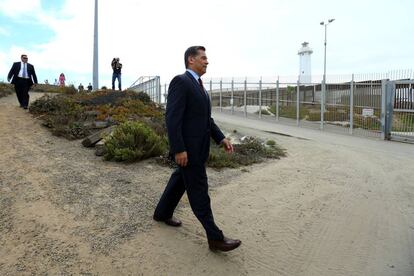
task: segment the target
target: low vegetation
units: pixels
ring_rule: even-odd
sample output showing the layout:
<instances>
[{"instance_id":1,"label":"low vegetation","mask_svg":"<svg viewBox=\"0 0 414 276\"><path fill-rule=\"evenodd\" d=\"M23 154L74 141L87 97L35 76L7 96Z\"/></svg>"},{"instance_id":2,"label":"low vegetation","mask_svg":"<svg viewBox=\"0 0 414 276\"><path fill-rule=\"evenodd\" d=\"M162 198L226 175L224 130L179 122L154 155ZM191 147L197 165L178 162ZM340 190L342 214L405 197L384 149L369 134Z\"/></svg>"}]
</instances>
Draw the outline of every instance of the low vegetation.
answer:
<instances>
[{"instance_id":1,"label":"low vegetation","mask_svg":"<svg viewBox=\"0 0 414 276\"><path fill-rule=\"evenodd\" d=\"M366 117L368 116L362 116L362 107L355 107L353 111L354 116L353 117L354 122L353 124L353 128L360 128L370 130L379 130L381 126L380 117L380 109L374 109L374 116ZM350 114L349 109L333 107L327 107L324 113L324 122L350 122ZM299 119L301 120L312 121L317 122L321 120L321 114L320 109L311 108L303 106L301 106L299 112ZM279 106L279 116L281 117L295 119L297 118L296 106L290 105L292 106ZM276 105L269 106L269 111L276 115ZM347 125L349 128L349 123Z\"/></svg>"},{"instance_id":2,"label":"low vegetation","mask_svg":"<svg viewBox=\"0 0 414 276\"><path fill-rule=\"evenodd\" d=\"M33 92L51 93L70 94L74 94L78 91L77 90L73 85L62 87L54 85L46 84L37 84L31 88L32 93ZM11 83L0 82L0 98L3 97L7 96L14 93L14 87Z\"/></svg>"},{"instance_id":3,"label":"low vegetation","mask_svg":"<svg viewBox=\"0 0 414 276\"><path fill-rule=\"evenodd\" d=\"M137 122L127 121L118 126L113 133L105 138L105 154L104 156L106 160L125 161L137 161L152 157L159 156L165 153L167 149L167 142L164 135L162 138L152 128L141 122Z\"/></svg>"},{"instance_id":4,"label":"low vegetation","mask_svg":"<svg viewBox=\"0 0 414 276\"><path fill-rule=\"evenodd\" d=\"M266 141L268 142L263 142L258 139L254 137L248 137L239 144L234 144L234 153L230 154L226 152L219 146L214 143L212 143L210 150L210 155L207 164L209 167L218 168L218 169L226 167L237 168L241 166L245 166L253 164L262 162L267 159L278 159L285 156L286 152L272 140Z\"/></svg>"},{"instance_id":5,"label":"low vegetation","mask_svg":"<svg viewBox=\"0 0 414 276\"><path fill-rule=\"evenodd\" d=\"M38 99L31 104L29 109L31 113L42 119L45 126L49 127L54 135L61 136L71 139L76 139L83 138L100 129L112 125L116 125L128 121L139 121L147 124L158 134L164 133L163 111L161 107L150 101L148 96L143 93L136 93L127 91L123 92L117 92L110 90L103 90L91 93L86 92L74 94L68 94L64 93L52 96L46 95Z\"/></svg>"},{"instance_id":6,"label":"low vegetation","mask_svg":"<svg viewBox=\"0 0 414 276\"><path fill-rule=\"evenodd\" d=\"M35 92L54 93L70 94L74 94L77 93L77 89L73 86L75 85L62 86L59 86L47 84L38 84L34 86L33 86L31 90L31 91Z\"/></svg>"},{"instance_id":7,"label":"low vegetation","mask_svg":"<svg viewBox=\"0 0 414 276\"><path fill-rule=\"evenodd\" d=\"M156 156L160 163L174 166L173 162L168 157L168 143L166 137L166 131L163 108L150 100L147 94L128 91L121 92L109 90L101 90L91 93L61 93L53 95L45 95L32 103L29 110L32 114L43 121L43 125L49 128L53 134L71 139L83 138L104 128L114 125L117 125L111 135L104 136L103 154L105 160L132 162ZM255 138L246 138L238 144L234 144L235 150L234 154L228 154L219 146L212 144L210 156L207 165L216 168L247 166L251 164L261 162L269 158L279 158L285 155L285 151L278 146L274 141L262 142ZM236 130L232 130L234 135L238 134Z\"/></svg>"},{"instance_id":8,"label":"low vegetation","mask_svg":"<svg viewBox=\"0 0 414 276\"><path fill-rule=\"evenodd\" d=\"M0 83L0 98L3 97L7 96L14 93L14 89L13 85L7 83L1 82Z\"/></svg>"}]
</instances>

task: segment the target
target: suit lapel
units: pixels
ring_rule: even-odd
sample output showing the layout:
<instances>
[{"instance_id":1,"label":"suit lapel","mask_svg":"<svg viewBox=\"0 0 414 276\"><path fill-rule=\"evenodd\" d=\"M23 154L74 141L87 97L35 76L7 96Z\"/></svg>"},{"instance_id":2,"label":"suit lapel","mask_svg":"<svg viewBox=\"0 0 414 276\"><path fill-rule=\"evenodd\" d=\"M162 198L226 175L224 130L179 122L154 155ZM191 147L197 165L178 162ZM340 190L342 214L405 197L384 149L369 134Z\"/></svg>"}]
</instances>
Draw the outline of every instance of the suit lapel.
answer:
<instances>
[{"instance_id":1,"label":"suit lapel","mask_svg":"<svg viewBox=\"0 0 414 276\"><path fill-rule=\"evenodd\" d=\"M16 65L16 73L17 71L16 75L18 75L21 69L21 62L17 62Z\"/></svg>"},{"instance_id":2,"label":"suit lapel","mask_svg":"<svg viewBox=\"0 0 414 276\"><path fill-rule=\"evenodd\" d=\"M194 92L200 96L206 101L206 100L209 101L206 91L204 91L204 88L202 88L197 80L187 71L186 72L186 76L190 79L192 84L194 88Z\"/></svg>"}]
</instances>

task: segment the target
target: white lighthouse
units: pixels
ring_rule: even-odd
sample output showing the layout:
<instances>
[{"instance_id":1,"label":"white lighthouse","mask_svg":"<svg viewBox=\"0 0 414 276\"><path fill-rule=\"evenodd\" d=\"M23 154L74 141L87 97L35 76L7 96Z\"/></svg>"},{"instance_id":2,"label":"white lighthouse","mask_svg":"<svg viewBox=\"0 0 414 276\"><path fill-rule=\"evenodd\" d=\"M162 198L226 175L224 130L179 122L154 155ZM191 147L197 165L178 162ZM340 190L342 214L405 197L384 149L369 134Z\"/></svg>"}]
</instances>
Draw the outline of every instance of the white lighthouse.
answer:
<instances>
[{"instance_id":1,"label":"white lighthouse","mask_svg":"<svg viewBox=\"0 0 414 276\"><path fill-rule=\"evenodd\" d=\"M300 83L311 83L311 54L313 53L312 49L308 46L309 42L302 42L302 47L298 52L299 57L300 61L300 66L299 79Z\"/></svg>"}]
</instances>

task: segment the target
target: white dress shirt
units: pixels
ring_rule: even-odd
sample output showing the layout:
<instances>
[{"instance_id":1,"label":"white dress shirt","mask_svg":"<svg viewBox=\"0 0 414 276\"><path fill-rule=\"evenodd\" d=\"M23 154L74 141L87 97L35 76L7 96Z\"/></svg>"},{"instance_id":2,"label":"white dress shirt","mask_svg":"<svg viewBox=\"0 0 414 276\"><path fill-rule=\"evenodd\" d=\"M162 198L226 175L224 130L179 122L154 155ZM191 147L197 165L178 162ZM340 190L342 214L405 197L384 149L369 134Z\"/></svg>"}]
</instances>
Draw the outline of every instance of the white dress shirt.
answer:
<instances>
[{"instance_id":1,"label":"white dress shirt","mask_svg":"<svg viewBox=\"0 0 414 276\"><path fill-rule=\"evenodd\" d=\"M29 76L27 70L27 63L25 63L21 62L21 67L19 72L18 77L23 78L27 78L28 80ZM25 73L24 71L25 69Z\"/></svg>"}]
</instances>

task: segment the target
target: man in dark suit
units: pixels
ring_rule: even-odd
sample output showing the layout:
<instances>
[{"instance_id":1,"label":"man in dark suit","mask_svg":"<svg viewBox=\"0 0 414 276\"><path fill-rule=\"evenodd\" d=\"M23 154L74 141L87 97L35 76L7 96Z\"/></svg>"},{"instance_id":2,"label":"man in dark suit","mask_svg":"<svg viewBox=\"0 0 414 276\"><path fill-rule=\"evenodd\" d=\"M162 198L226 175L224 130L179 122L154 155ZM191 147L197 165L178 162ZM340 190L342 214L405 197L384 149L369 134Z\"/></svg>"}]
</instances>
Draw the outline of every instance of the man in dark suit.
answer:
<instances>
[{"instance_id":1,"label":"man in dark suit","mask_svg":"<svg viewBox=\"0 0 414 276\"><path fill-rule=\"evenodd\" d=\"M208 184L205 164L209 156L210 136L218 144L222 144L227 152L233 152L233 146L220 130L211 117L211 107L209 98L200 78L206 71L208 63L204 46L191 46L185 53L186 72L173 78L169 86L166 111L166 122L171 155L179 167L173 172L156 208L153 218L157 221L162 221L171 226L181 226L181 221L173 217L173 213L184 192L186 191L193 212L206 231L209 247L212 250L228 251L236 248L241 244L240 240L226 238L215 223L210 204L210 198L208 194Z\"/></svg>"},{"instance_id":2,"label":"man in dark suit","mask_svg":"<svg viewBox=\"0 0 414 276\"><path fill-rule=\"evenodd\" d=\"M15 62L12 67L7 77L8 81L14 84L17 97L21 107L27 110L29 103L29 90L33 85L38 83L36 73L33 65L28 63L28 59L27 55L23 54L21 56L21 62Z\"/></svg>"}]
</instances>

